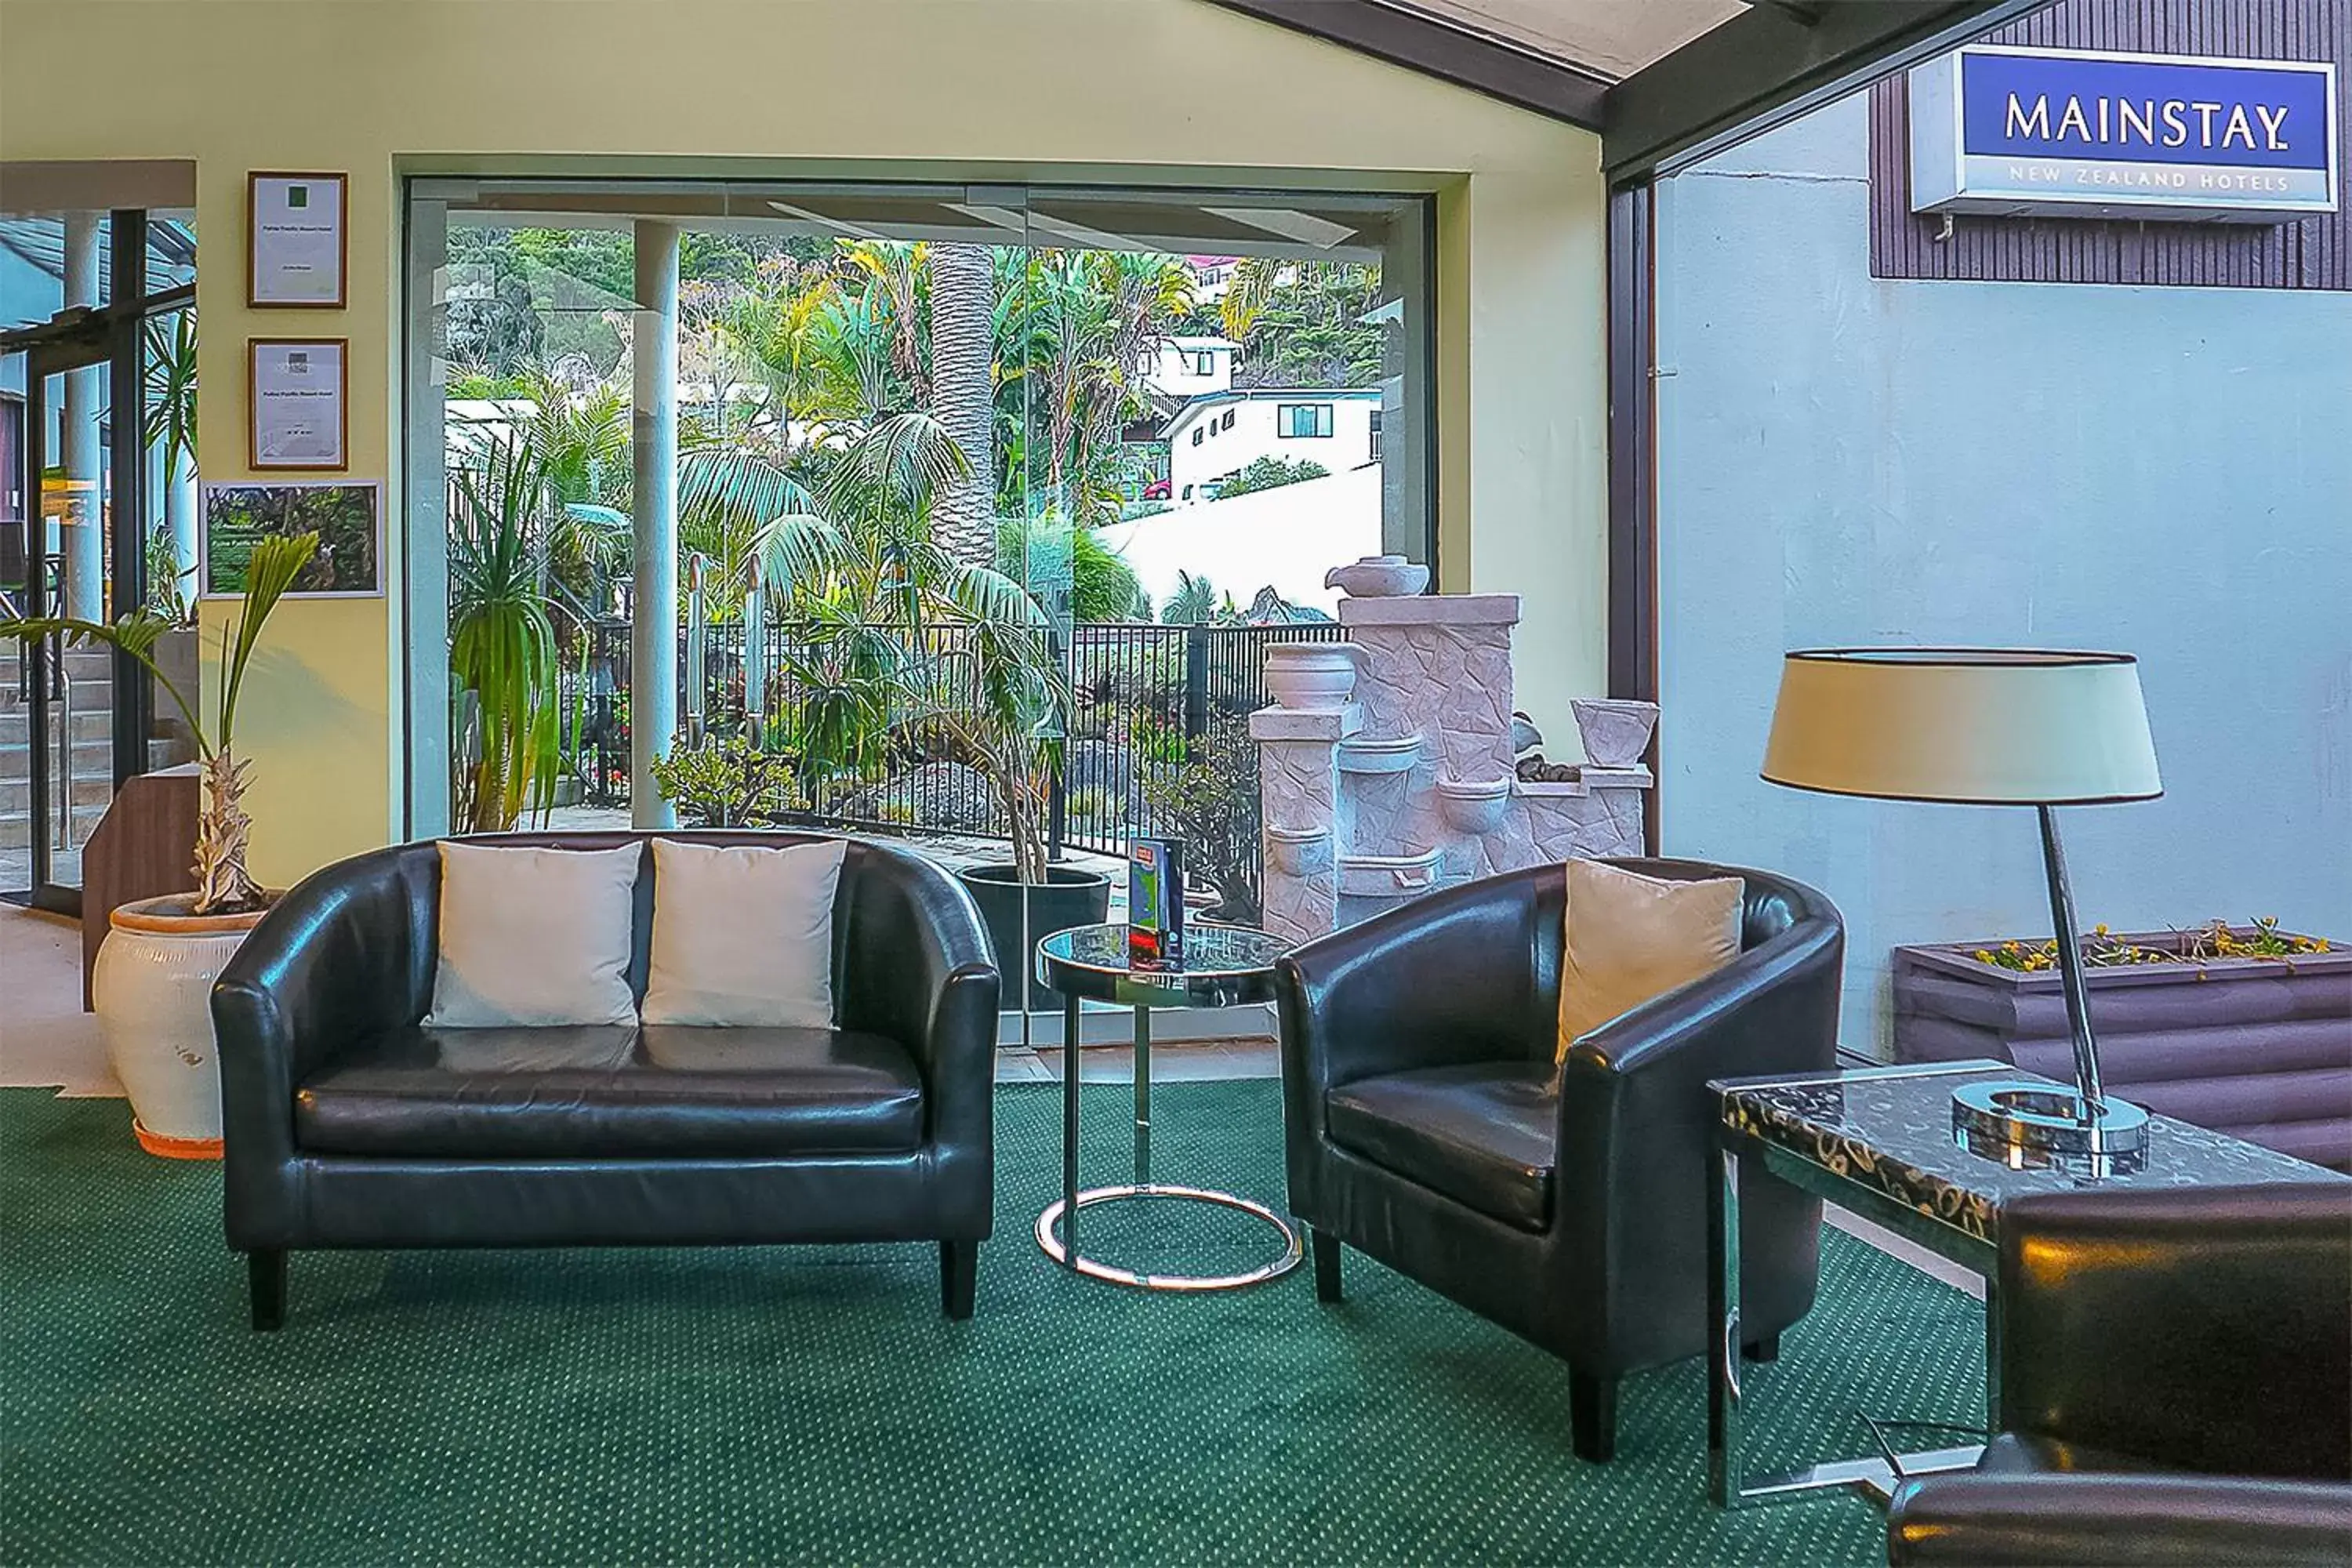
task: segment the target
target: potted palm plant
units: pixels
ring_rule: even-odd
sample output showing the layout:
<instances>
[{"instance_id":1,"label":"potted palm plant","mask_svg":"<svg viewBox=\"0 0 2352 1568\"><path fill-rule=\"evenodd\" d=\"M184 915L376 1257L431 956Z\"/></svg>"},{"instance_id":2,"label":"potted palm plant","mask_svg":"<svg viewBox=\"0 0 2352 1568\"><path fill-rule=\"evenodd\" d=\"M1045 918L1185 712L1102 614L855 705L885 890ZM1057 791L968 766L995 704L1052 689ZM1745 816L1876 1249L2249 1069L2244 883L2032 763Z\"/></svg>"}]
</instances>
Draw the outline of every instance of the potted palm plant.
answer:
<instances>
[{"instance_id":1,"label":"potted palm plant","mask_svg":"<svg viewBox=\"0 0 2352 1568\"><path fill-rule=\"evenodd\" d=\"M870 763L878 751L955 762L984 778L1013 851L1008 862L969 868L960 875L980 908L1006 974L1021 973L1032 1005L1059 1000L1034 988L1026 956L1044 934L1106 918L1110 882L1100 874L1048 863L1047 812L1070 702L1045 615L1023 585L992 567L957 561L929 536L933 498L968 472L968 459L939 422L925 413L884 417L838 454L810 510L780 517L762 532L766 577L785 595L785 612L807 631L812 647L803 685L817 698L802 736L803 773L817 795L828 772Z\"/></svg>"},{"instance_id":2,"label":"potted palm plant","mask_svg":"<svg viewBox=\"0 0 2352 1568\"><path fill-rule=\"evenodd\" d=\"M221 632L221 694L210 725L156 657L173 622L144 605L110 625L68 617L29 617L0 621L0 634L25 642L57 636L70 645L106 645L144 664L171 700L195 742L202 772L194 863L195 891L128 903L115 910L92 973L93 1003L107 1037L111 1065L132 1103L135 1136L148 1152L174 1158L217 1158L221 1150L219 1084L208 1005L212 983L272 901L247 866L250 819L242 806L250 764L236 756L234 737L238 701L263 625L319 547L316 534L263 539L250 555L240 612Z\"/></svg>"}]
</instances>

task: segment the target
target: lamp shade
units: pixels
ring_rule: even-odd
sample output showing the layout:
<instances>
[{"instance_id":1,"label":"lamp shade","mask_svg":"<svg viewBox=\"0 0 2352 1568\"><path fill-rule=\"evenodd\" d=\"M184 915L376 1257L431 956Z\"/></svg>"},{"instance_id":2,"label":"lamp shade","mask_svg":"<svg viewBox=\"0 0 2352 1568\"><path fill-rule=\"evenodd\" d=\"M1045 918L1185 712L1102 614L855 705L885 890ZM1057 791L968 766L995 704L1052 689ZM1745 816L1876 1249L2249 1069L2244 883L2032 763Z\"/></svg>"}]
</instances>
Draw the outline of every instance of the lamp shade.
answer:
<instances>
[{"instance_id":1,"label":"lamp shade","mask_svg":"<svg viewBox=\"0 0 2352 1568\"><path fill-rule=\"evenodd\" d=\"M2134 658L2128 655L2061 650L1990 648L1847 648L1797 651L1787 656L1762 772L1765 780L1792 787L1869 797L1973 804L2056 805L2146 799L2163 792Z\"/></svg>"}]
</instances>

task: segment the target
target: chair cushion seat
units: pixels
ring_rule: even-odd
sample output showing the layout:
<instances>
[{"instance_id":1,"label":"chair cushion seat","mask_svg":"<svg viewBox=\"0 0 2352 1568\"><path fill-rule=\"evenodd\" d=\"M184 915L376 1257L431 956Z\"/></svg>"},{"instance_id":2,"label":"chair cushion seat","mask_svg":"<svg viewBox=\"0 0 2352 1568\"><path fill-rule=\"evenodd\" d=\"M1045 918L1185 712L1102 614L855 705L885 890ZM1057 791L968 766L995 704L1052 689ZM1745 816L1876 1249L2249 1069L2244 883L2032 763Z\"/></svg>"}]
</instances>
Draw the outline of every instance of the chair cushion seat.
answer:
<instances>
[{"instance_id":1,"label":"chair cushion seat","mask_svg":"<svg viewBox=\"0 0 2352 1568\"><path fill-rule=\"evenodd\" d=\"M437 1029L422 1026L396 1030L350 1048L297 1088L295 1141L305 1151L377 1156L499 1159L765 1157L904 1152L919 1147L924 1128L923 1082L906 1049L881 1036L821 1028L637 1026Z\"/></svg>"},{"instance_id":2,"label":"chair cushion seat","mask_svg":"<svg viewBox=\"0 0 2352 1568\"><path fill-rule=\"evenodd\" d=\"M1326 1122L1333 1142L1370 1162L1495 1218L1533 1232L1548 1228L1551 1207L1559 1112L1555 1070L1549 1063L1499 1061L1412 1070L1361 1079L1330 1090L1326 1097Z\"/></svg>"}]
</instances>

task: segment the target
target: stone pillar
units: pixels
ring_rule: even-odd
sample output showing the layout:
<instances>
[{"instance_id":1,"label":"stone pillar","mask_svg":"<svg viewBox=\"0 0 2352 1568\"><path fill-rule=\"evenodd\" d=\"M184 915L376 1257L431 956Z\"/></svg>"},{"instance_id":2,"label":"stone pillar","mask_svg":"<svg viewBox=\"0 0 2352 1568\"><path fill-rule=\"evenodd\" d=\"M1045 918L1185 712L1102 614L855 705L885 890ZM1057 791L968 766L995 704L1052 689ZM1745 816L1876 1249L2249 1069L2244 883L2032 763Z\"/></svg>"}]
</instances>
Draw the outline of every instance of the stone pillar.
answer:
<instances>
[{"instance_id":1,"label":"stone pillar","mask_svg":"<svg viewBox=\"0 0 2352 1568\"><path fill-rule=\"evenodd\" d=\"M1363 710L1352 704L1341 709L1324 710L1265 708L1250 716L1250 733L1259 744L1264 870L1262 928L1289 942L1303 942L1337 929L1339 900L1337 857L1340 837L1337 755L1339 743L1361 730Z\"/></svg>"},{"instance_id":2,"label":"stone pillar","mask_svg":"<svg viewBox=\"0 0 2352 1568\"><path fill-rule=\"evenodd\" d=\"M100 434L107 396L107 365L100 363L66 372L62 409L62 463L72 498L58 537L65 614L84 620L107 619L105 526ZM76 211L64 217L64 302L67 307L100 305L100 214ZM140 425L133 410L118 425L121 438L138 440Z\"/></svg>"},{"instance_id":3,"label":"stone pillar","mask_svg":"<svg viewBox=\"0 0 2352 1568\"><path fill-rule=\"evenodd\" d=\"M677 515L678 324L677 292L678 228L673 224L640 220L635 226L635 282L636 303L632 332L634 552L630 689L632 820L636 828L675 827L676 813L654 783L652 765L668 753L676 736L677 707L678 574Z\"/></svg>"}]
</instances>

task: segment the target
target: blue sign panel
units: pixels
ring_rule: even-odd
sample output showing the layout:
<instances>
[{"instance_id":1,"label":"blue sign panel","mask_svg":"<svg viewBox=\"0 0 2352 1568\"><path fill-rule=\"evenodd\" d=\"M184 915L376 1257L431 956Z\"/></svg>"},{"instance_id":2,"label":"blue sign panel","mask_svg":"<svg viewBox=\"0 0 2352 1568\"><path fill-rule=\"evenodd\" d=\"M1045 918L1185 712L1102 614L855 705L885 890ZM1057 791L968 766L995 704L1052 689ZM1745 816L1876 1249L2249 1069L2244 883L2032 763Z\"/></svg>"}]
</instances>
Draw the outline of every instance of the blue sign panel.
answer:
<instances>
[{"instance_id":1,"label":"blue sign panel","mask_svg":"<svg viewBox=\"0 0 2352 1568\"><path fill-rule=\"evenodd\" d=\"M2013 213L2056 207L2091 215L2273 221L2336 208L2341 151L2334 67L2329 63L2193 58L1973 46L1912 72L1913 207L1920 211Z\"/></svg>"}]
</instances>

